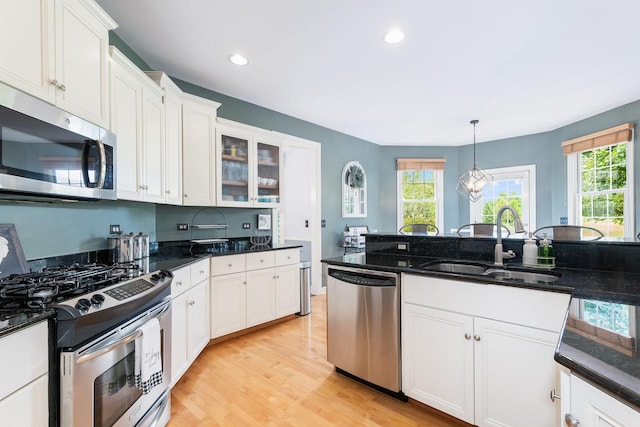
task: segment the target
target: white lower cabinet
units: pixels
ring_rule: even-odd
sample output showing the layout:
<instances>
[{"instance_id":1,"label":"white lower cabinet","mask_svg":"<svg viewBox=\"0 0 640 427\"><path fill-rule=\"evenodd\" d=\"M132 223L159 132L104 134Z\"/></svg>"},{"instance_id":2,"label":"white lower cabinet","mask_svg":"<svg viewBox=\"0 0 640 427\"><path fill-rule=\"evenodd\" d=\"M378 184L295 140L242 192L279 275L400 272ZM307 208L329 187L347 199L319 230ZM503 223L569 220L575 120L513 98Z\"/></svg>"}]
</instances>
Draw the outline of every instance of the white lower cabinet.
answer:
<instances>
[{"instance_id":1,"label":"white lower cabinet","mask_svg":"<svg viewBox=\"0 0 640 427\"><path fill-rule=\"evenodd\" d=\"M403 287L402 326L402 347L403 391L410 397L469 423L481 426L551 427L557 425L559 403L550 401L550 391L556 388L557 375L554 353L563 319L569 302L569 295L509 287L462 282L420 276L404 275L401 283ZM535 320L543 315L546 319L540 324Z\"/></svg>"},{"instance_id":2,"label":"white lower cabinet","mask_svg":"<svg viewBox=\"0 0 640 427\"><path fill-rule=\"evenodd\" d=\"M246 272L214 276L211 278L211 338L216 338L234 332L241 330L246 328Z\"/></svg>"},{"instance_id":3,"label":"white lower cabinet","mask_svg":"<svg viewBox=\"0 0 640 427\"><path fill-rule=\"evenodd\" d=\"M258 325L275 319L275 272L273 267L265 269L247 271L246 275L247 279L247 292L246 305L247 327Z\"/></svg>"},{"instance_id":4,"label":"white lower cabinet","mask_svg":"<svg viewBox=\"0 0 640 427\"><path fill-rule=\"evenodd\" d=\"M622 402L599 389L575 375L571 373L570 380L570 391L563 388L562 394L565 399L570 395L570 411L563 415L563 426L574 427L578 426L583 427L625 427L640 426L640 412Z\"/></svg>"},{"instance_id":5,"label":"white lower cabinet","mask_svg":"<svg viewBox=\"0 0 640 427\"><path fill-rule=\"evenodd\" d=\"M49 425L48 372L48 323L44 321L1 338L0 339L0 388L0 424L8 426L45 427Z\"/></svg>"},{"instance_id":6,"label":"white lower cabinet","mask_svg":"<svg viewBox=\"0 0 640 427\"><path fill-rule=\"evenodd\" d=\"M205 259L173 271L174 277L172 284L172 321L171 382L172 386L176 383L208 343L210 335L209 300L209 259Z\"/></svg>"},{"instance_id":7,"label":"white lower cabinet","mask_svg":"<svg viewBox=\"0 0 640 427\"><path fill-rule=\"evenodd\" d=\"M277 318L300 312L300 274L299 261L294 264L286 265L278 265L276 268L275 295L275 317Z\"/></svg>"},{"instance_id":8,"label":"white lower cabinet","mask_svg":"<svg viewBox=\"0 0 640 427\"><path fill-rule=\"evenodd\" d=\"M211 339L216 338L254 326L262 324L300 311L300 287L299 264L300 251L296 248L216 257L211 257Z\"/></svg>"}]
</instances>

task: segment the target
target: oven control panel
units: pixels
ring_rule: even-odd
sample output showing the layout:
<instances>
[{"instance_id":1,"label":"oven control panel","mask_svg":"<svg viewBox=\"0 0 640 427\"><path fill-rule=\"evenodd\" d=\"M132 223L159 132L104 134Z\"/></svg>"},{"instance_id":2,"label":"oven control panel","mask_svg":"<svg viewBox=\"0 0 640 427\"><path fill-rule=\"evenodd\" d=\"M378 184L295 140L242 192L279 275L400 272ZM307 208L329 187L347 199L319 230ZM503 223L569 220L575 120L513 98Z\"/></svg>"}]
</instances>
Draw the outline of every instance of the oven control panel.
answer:
<instances>
[{"instance_id":1,"label":"oven control panel","mask_svg":"<svg viewBox=\"0 0 640 427\"><path fill-rule=\"evenodd\" d=\"M132 298L137 298L142 297L147 292L159 286L170 286L170 282L172 278L171 272L166 271L160 271L149 274L101 289L97 292L68 300L57 304L63 306L70 306L74 307L78 310L80 315L85 315L100 310L105 310L123 303Z\"/></svg>"},{"instance_id":2,"label":"oven control panel","mask_svg":"<svg viewBox=\"0 0 640 427\"><path fill-rule=\"evenodd\" d=\"M154 285L143 279L138 279L105 291L104 294L110 296L119 301L129 298L145 291L153 287Z\"/></svg>"}]
</instances>

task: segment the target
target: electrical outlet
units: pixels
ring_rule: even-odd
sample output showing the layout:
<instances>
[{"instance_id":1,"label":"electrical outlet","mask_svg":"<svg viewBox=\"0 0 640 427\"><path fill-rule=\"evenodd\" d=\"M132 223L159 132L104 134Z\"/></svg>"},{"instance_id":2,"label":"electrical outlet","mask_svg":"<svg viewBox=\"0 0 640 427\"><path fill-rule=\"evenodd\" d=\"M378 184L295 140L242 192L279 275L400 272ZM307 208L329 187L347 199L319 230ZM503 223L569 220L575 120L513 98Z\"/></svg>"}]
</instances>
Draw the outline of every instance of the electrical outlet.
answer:
<instances>
[{"instance_id":1,"label":"electrical outlet","mask_svg":"<svg viewBox=\"0 0 640 427\"><path fill-rule=\"evenodd\" d=\"M249 229L251 228L251 224L249 223L242 223L242 228L245 229Z\"/></svg>"},{"instance_id":2,"label":"electrical outlet","mask_svg":"<svg viewBox=\"0 0 640 427\"><path fill-rule=\"evenodd\" d=\"M322 228L326 227L326 221L327 220L323 219L321 221L321 227L324 227Z\"/></svg>"},{"instance_id":3,"label":"electrical outlet","mask_svg":"<svg viewBox=\"0 0 640 427\"><path fill-rule=\"evenodd\" d=\"M190 225L182 223L178 223L177 226L177 230L184 231L188 230Z\"/></svg>"},{"instance_id":4,"label":"electrical outlet","mask_svg":"<svg viewBox=\"0 0 640 427\"><path fill-rule=\"evenodd\" d=\"M113 224L109 226L110 234L120 233L120 225L116 224Z\"/></svg>"},{"instance_id":5,"label":"electrical outlet","mask_svg":"<svg viewBox=\"0 0 640 427\"><path fill-rule=\"evenodd\" d=\"M409 249L409 243L397 243L397 250L402 251L408 251Z\"/></svg>"}]
</instances>

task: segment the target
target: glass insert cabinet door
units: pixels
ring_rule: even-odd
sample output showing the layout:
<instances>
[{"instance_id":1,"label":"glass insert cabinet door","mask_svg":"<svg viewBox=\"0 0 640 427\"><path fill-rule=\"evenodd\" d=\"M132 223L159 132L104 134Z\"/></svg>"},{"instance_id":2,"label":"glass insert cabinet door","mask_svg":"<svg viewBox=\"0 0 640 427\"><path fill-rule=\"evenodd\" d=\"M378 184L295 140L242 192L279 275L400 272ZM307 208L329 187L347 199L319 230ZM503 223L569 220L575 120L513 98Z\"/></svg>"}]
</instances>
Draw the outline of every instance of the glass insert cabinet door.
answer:
<instances>
[{"instance_id":1,"label":"glass insert cabinet door","mask_svg":"<svg viewBox=\"0 0 640 427\"><path fill-rule=\"evenodd\" d=\"M256 200L257 204L276 204L280 202L280 147L276 145L268 144L261 142L257 142L257 193Z\"/></svg>"},{"instance_id":2,"label":"glass insert cabinet door","mask_svg":"<svg viewBox=\"0 0 640 427\"><path fill-rule=\"evenodd\" d=\"M238 129L231 127L220 127L217 131L217 205L233 207L278 207L280 203L281 173L282 154L279 141L244 129Z\"/></svg>"},{"instance_id":3,"label":"glass insert cabinet door","mask_svg":"<svg viewBox=\"0 0 640 427\"><path fill-rule=\"evenodd\" d=\"M221 137L221 202L249 202L250 193L249 189L250 181L249 156L250 148L249 140L223 134Z\"/></svg>"}]
</instances>

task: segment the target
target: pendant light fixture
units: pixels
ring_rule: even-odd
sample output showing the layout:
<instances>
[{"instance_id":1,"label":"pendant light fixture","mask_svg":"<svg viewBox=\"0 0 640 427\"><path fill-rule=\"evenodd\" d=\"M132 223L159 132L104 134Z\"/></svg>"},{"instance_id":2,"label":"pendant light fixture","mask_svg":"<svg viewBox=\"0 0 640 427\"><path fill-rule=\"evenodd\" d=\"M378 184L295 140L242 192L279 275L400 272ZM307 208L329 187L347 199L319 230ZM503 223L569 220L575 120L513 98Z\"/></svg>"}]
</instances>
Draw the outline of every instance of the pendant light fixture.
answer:
<instances>
[{"instance_id":1,"label":"pendant light fixture","mask_svg":"<svg viewBox=\"0 0 640 427\"><path fill-rule=\"evenodd\" d=\"M483 186L493 179L491 175L477 168L476 163L476 135L475 128L479 120L471 120L470 123L474 126L473 143L473 168L461 176L458 180L457 190L462 194L466 196L470 201L474 202L480 200L482 197Z\"/></svg>"}]
</instances>

